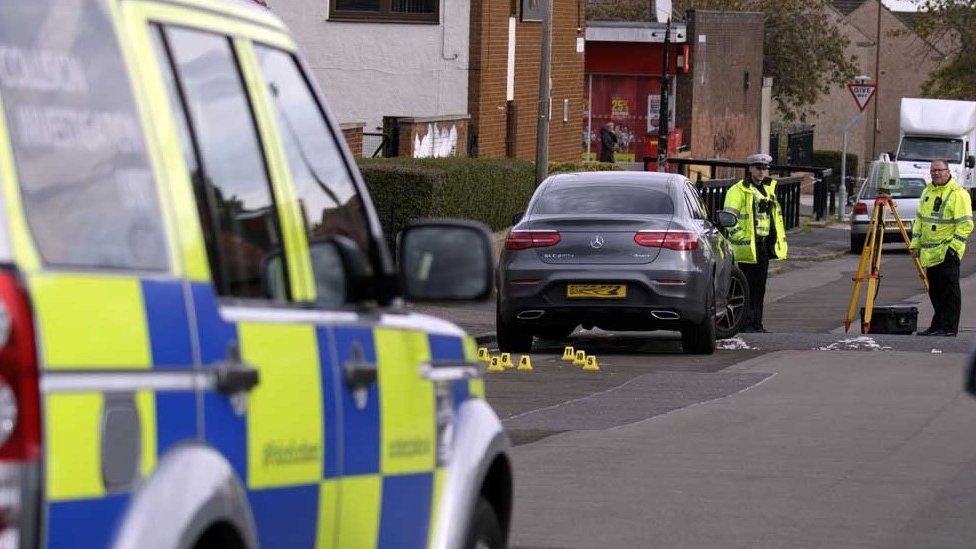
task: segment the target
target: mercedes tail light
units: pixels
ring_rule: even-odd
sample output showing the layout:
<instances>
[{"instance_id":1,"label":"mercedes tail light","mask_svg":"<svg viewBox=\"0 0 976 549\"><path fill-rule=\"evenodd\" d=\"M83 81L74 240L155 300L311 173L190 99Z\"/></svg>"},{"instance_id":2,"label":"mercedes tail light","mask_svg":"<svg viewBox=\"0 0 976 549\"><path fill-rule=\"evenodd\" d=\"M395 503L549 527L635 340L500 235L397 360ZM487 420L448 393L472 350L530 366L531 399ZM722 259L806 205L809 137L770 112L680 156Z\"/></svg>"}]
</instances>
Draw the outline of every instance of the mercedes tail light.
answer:
<instances>
[{"instance_id":1,"label":"mercedes tail light","mask_svg":"<svg viewBox=\"0 0 976 549\"><path fill-rule=\"evenodd\" d=\"M690 251L698 248L698 237L697 233L684 231L642 231L635 234L634 240L638 245L646 247L665 248L680 251Z\"/></svg>"},{"instance_id":2,"label":"mercedes tail light","mask_svg":"<svg viewBox=\"0 0 976 549\"><path fill-rule=\"evenodd\" d=\"M868 211L867 204L863 202L857 202L853 208L853 215L867 215Z\"/></svg>"},{"instance_id":3,"label":"mercedes tail light","mask_svg":"<svg viewBox=\"0 0 976 549\"><path fill-rule=\"evenodd\" d=\"M511 231L506 239L505 246L505 250L518 250L541 247L547 247L555 245L560 242L560 234L556 231Z\"/></svg>"},{"instance_id":4,"label":"mercedes tail light","mask_svg":"<svg viewBox=\"0 0 976 549\"><path fill-rule=\"evenodd\" d=\"M34 546L37 542L40 489L41 432L39 381L36 354L36 343L31 309L28 298L15 273L8 270L0 270L0 548Z\"/></svg>"}]
</instances>

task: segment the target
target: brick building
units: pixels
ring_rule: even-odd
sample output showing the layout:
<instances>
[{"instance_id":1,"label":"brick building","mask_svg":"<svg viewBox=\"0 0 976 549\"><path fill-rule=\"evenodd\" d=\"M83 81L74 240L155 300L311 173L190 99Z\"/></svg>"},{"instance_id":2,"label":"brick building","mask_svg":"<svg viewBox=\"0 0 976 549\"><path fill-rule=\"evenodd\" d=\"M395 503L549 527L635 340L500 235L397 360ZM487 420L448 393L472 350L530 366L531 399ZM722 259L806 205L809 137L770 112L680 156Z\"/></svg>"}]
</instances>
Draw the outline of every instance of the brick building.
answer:
<instances>
[{"instance_id":1,"label":"brick building","mask_svg":"<svg viewBox=\"0 0 976 549\"><path fill-rule=\"evenodd\" d=\"M878 91L867 108L864 118L850 130L848 152L858 155L862 171L867 161L882 153L897 150L899 140L900 102L903 97L920 97L921 86L928 76L945 59L945 54L935 45L920 39L913 31L913 14L894 13L876 0L831 0L837 25L851 41L846 53L856 58L860 73L872 77L878 85ZM845 86L838 86L815 105L816 115L807 120L815 126L815 149L841 150L843 129L859 111Z\"/></svg>"},{"instance_id":2,"label":"brick building","mask_svg":"<svg viewBox=\"0 0 976 549\"><path fill-rule=\"evenodd\" d=\"M536 145L541 41L541 15L535 12L539 4L538 0L511 0L503 1L471 0L470 57L468 89L468 109L477 157L512 157L534 161ZM578 160L582 149L583 81L583 52L581 47L585 29L586 0L553 0L552 82L551 99L552 111L549 140L549 161L565 161Z\"/></svg>"}]
</instances>

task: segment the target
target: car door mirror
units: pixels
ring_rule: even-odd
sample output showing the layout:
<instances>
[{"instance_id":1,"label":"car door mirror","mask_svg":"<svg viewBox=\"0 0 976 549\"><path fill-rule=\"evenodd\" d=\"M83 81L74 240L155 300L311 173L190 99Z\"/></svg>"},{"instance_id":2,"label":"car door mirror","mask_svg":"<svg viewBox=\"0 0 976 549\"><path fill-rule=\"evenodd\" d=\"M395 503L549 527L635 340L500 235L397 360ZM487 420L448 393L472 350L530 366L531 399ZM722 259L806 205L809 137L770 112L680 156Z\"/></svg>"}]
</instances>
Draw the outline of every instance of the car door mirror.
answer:
<instances>
[{"instance_id":1,"label":"car door mirror","mask_svg":"<svg viewBox=\"0 0 976 549\"><path fill-rule=\"evenodd\" d=\"M428 220L411 223L401 232L398 241L398 266L405 298L412 301L469 301L486 299L491 295L492 287L493 257L490 234L486 226L480 223L457 220Z\"/></svg>"},{"instance_id":2,"label":"car door mirror","mask_svg":"<svg viewBox=\"0 0 976 549\"><path fill-rule=\"evenodd\" d=\"M717 213L716 218L718 226L722 228L729 228L735 226L738 222L738 217L733 213L729 211L725 210L719 210Z\"/></svg>"},{"instance_id":3,"label":"car door mirror","mask_svg":"<svg viewBox=\"0 0 976 549\"><path fill-rule=\"evenodd\" d=\"M519 223L523 218L525 214L525 212L519 212L515 214L514 214L512 218L512 224L513 226Z\"/></svg>"},{"instance_id":4,"label":"car door mirror","mask_svg":"<svg viewBox=\"0 0 976 549\"><path fill-rule=\"evenodd\" d=\"M972 168L976 167L976 156L972 155L968 155L966 159L966 167L968 168Z\"/></svg>"},{"instance_id":5,"label":"car door mirror","mask_svg":"<svg viewBox=\"0 0 976 549\"><path fill-rule=\"evenodd\" d=\"M368 258L355 241L342 235L334 235L309 243L309 251L316 287L316 306L335 307L351 303L361 303L375 298L373 270ZM284 302L287 292L281 251L270 254L263 262L264 280L268 297Z\"/></svg>"}]
</instances>

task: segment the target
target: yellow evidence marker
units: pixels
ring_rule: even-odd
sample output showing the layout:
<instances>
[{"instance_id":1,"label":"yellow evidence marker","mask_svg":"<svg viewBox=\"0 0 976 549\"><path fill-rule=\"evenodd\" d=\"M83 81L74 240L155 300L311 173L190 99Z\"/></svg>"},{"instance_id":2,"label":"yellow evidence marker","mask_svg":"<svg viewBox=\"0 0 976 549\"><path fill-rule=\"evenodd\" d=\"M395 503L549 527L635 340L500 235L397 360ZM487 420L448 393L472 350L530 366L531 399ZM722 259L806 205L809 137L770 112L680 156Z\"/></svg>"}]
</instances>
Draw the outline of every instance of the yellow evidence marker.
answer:
<instances>
[{"instance_id":1,"label":"yellow evidence marker","mask_svg":"<svg viewBox=\"0 0 976 549\"><path fill-rule=\"evenodd\" d=\"M487 371L492 372L504 372L505 368L500 363L499 357L491 357L489 366Z\"/></svg>"}]
</instances>

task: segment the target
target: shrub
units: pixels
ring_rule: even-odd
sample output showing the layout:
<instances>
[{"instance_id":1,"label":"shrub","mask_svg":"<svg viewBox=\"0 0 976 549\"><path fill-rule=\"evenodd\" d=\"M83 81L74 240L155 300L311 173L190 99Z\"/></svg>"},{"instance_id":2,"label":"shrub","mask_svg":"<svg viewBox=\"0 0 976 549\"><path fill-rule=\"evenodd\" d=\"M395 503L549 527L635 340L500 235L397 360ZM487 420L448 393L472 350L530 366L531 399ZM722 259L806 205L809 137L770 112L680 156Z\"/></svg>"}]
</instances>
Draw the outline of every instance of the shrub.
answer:
<instances>
[{"instance_id":1,"label":"shrub","mask_svg":"<svg viewBox=\"0 0 976 549\"><path fill-rule=\"evenodd\" d=\"M599 162L554 162L549 165L549 174L573 172L604 171L622 171L624 168L615 163Z\"/></svg>"},{"instance_id":2,"label":"shrub","mask_svg":"<svg viewBox=\"0 0 976 549\"><path fill-rule=\"evenodd\" d=\"M423 159L392 158L388 159L359 159L359 165L386 234L392 236L399 232L409 220L417 218L448 217L471 219L483 222L494 231L510 226L514 214L524 210L535 188L535 173L533 164L524 161L512 160L465 158Z\"/></svg>"},{"instance_id":3,"label":"shrub","mask_svg":"<svg viewBox=\"0 0 976 549\"><path fill-rule=\"evenodd\" d=\"M831 150L814 150L813 165L819 167L833 168L832 175L827 179L830 183L836 185L836 182L840 181L841 173L841 151ZM858 156L849 152L847 155L847 175L849 179L857 176L858 170Z\"/></svg>"}]
</instances>

